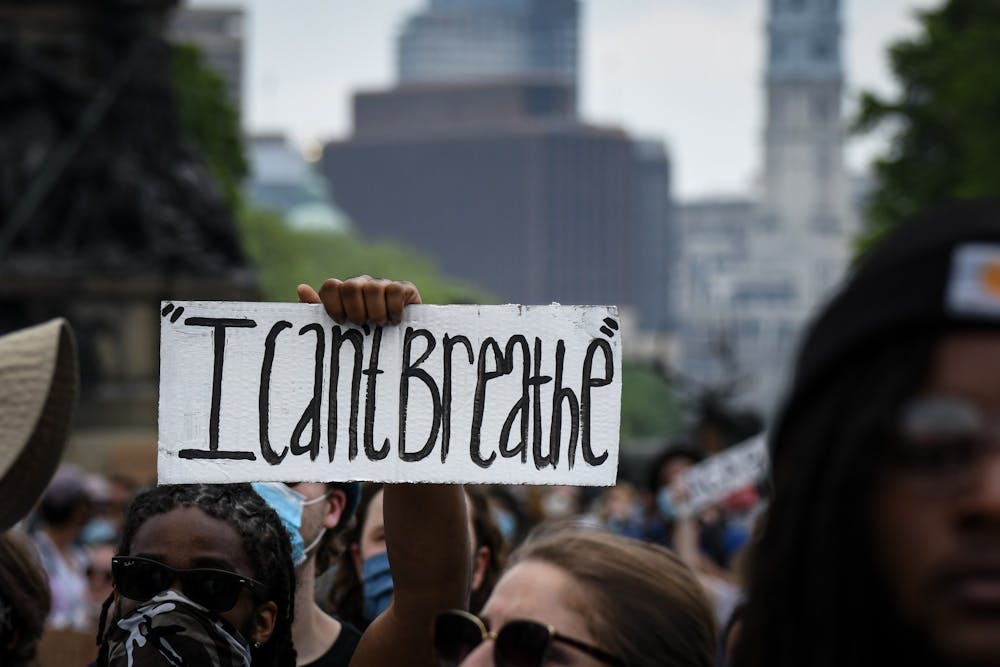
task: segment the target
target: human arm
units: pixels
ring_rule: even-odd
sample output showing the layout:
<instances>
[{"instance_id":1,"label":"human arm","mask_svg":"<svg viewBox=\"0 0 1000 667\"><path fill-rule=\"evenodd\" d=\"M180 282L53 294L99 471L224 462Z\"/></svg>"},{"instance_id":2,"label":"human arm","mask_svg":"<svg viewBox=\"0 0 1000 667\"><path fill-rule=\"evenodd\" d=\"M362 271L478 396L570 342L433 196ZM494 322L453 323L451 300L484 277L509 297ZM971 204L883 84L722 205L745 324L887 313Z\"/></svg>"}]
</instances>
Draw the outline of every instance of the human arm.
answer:
<instances>
[{"instance_id":1,"label":"human arm","mask_svg":"<svg viewBox=\"0 0 1000 667\"><path fill-rule=\"evenodd\" d=\"M383 509L386 540L394 591L392 603L365 631L351 664L357 667L392 665L432 665L431 633L434 615L442 609L467 607L471 567L467 509L463 487L454 485L388 484L384 486ZM385 281L362 276L344 281L328 279L318 293L306 284L298 287L299 300L308 303L322 303L330 316L339 322L394 324L399 323L406 305L421 303L419 292L411 283Z\"/></svg>"},{"instance_id":2,"label":"human arm","mask_svg":"<svg viewBox=\"0 0 1000 667\"><path fill-rule=\"evenodd\" d=\"M471 570L471 552L464 489L459 485L393 484L384 486L383 508L386 541L394 590L392 603L366 630L351 663L352 667L395 665L432 665L432 630L434 616L443 609L467 608Z\"/></svg>"}]
</instances>

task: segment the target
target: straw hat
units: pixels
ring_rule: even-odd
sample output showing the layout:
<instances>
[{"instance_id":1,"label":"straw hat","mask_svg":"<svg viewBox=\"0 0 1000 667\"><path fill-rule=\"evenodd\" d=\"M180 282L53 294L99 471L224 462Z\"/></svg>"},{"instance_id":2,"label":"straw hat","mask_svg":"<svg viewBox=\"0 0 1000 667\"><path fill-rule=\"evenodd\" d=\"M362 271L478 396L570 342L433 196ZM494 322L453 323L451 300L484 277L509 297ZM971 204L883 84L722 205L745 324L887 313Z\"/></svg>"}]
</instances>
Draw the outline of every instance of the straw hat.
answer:
<instances>
[{"instance_id":1,"label":"straw hat","mask_svg":"<svg viewBox=\"0 0 1000 667\"><path fill-rule=\"evenodd\" d=\"M0 530L6 530L24 516L36 502L50 480L62 457L77 393L78 377L75 340L68 323L62 318L0 336L0 500Z\"/></svg>"}]
</instances>

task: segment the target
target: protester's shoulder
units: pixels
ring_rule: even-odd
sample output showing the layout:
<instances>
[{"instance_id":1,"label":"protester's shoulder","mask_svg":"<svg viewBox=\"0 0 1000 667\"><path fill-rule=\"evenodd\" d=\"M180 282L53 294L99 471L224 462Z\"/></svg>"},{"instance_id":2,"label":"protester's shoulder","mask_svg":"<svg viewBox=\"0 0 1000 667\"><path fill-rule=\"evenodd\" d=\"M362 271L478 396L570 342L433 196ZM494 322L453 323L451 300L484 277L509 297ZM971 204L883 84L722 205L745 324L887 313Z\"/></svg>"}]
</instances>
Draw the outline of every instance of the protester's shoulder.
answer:
<instances>
[{"instance_id":1,"label":"protester's shoulder","mask_svg":"<svg viewBox=\"0 0 1000 667\"><path fill-rule=\"evenodd\" d=\"M361 633L356 627L339 619L341 623L341 630L336 640L325 654L315 661L305 667L348 667L348 666L361 638Z\"/></svg>"}]
</instances>

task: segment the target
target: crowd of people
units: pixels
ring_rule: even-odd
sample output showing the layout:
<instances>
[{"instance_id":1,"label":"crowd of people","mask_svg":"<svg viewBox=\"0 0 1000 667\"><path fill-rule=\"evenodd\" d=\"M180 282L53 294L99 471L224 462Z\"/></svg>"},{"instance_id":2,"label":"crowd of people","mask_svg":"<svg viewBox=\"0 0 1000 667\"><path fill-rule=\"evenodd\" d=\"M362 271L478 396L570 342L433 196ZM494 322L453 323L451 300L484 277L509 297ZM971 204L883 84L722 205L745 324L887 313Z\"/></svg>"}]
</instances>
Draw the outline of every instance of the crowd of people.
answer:
<instances>
[{"instance_id":1,"label":"crowd of people","mask_svg":"<svg viewBox=\"0 0 1000 667\"><path fill-rule=\"evenodd\" d=\"M453 485L331 483L134 486L127 479L95 477L65 465L51 477L59 457L49 457L28 475L23 458L66 435L42 414L64 415L74 392L38 392L32 407L0 395L4 412L31 410L30 428L0 426L0 488L44 479L37 507L5 510L0 552L0 664L32 664L35 646L47 627L93 632L98 648L96 665L447 665L513 667L552 665L734 665L738 667L885 665L980 667L1000 664L1000 410L1000 216L997 202L974 202L931 212L903 226L862 260L805 334L785 402L769 429L770 474L764 485L741 489L694 516L682 511L685 474L707 455L693 440L666 443L641 482L596 491L577 487L465 487ZM396 323L407 305L421 301L413 285L364 277L298 289L301 302L321 303L336 321ZM40 337L53 348L46 378L65 356L64 325ZM13 335L0 338L0 380L25 360L3 352Z\"/></svg>"}]
</instances>

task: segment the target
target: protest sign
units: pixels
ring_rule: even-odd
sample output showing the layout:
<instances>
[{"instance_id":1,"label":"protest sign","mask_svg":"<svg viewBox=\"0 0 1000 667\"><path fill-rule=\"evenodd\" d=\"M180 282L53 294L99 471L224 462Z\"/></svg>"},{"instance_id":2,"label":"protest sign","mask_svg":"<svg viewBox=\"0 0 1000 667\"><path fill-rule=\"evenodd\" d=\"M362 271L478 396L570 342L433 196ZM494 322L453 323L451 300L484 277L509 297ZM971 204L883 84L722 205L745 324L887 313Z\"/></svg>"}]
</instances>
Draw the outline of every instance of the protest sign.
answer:
<instances>
[{"instance_id":1,"label":"protest sign","mask_svg":"<svg viewBox=\"0 0 1000 667\"><path fill-rule=\"evenodd\" d=\"M681 499L677 502L676 511L679 516L693 516L736 491L760 482L767 475L769 460L764 433L742 443L735 445L687 470L680 476L685 493L675 492L673 497Z\"/></svg>"},{"instance_id":2,"label":"protest sign","mask_svg":"<svg viewBox=\"0 0 1000 667\"><path fill-rule=\"evenodd\" d=\"M158 468L159 483L263 481L371 481L614 485L617 473L621 380L621 338L616 307L550 306L408 306L400 326L337 325L319 305L218 302L166 302L162 303Z\"/></svg>"}]
</instances>

